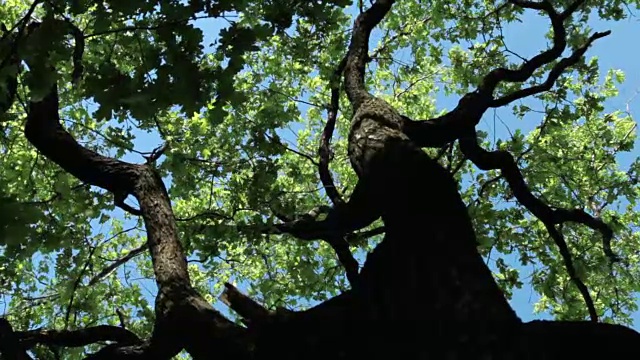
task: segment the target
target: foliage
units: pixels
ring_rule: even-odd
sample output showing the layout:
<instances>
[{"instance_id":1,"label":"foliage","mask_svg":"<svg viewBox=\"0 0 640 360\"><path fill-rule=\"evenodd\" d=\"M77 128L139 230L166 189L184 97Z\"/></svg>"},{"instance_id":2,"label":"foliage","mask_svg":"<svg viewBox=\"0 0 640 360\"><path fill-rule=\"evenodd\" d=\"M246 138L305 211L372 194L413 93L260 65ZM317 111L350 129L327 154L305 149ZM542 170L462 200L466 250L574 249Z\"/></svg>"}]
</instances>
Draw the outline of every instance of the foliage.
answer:
<instances>
[{"instance_id":1,"label":"foliage","mask_svg":"<svg viewBox=\"0 0 640 360\"><path fill-rule=\"evenodd\" d=\"M52 0L36 4L33 17L47 24L20 53L37 59L40 51L52 51L59 74L51 73L46 64L38 64L20 76L19 97L38 96L52 81L59 81L65 128L89 148L136 163L153 148L166 141L168 149L157 165L168 185L195 287L214 304L224 281L236 281L270 306L304 307L332 296L348 285L331 248L324 243L300 241L285 235L264 234L263 229L277 220L276 214L295 215L328 202L317 175L317 149L330 97L328 80L343 55L358 3L346 1L116 1L103 2ZM100 323L119 324L118 312L125 314L128 328L143 335L151 330L153 285L150 261L144 253L106 275L100 271L145 242L141 220L114 208L110 194L84 185L41 157L23 136L25 110L21 101L0 118L0 287L8 304L6 312L17 328L47 327L72 329ZM528 134L518 131L494 142L485 136L484 147L508 149L515 155L532 190L552 206L579 207L606 220L616 231L614 250L624 261L611 267L603 253L599 236L581 226L565 225L562 230L570 245L581 277L596 299L596 306L608 321L627 323L636 306L640 238L635 230L640 220L636 207L640 161L622 169L616 155L634 150L635 122L626 111L605 111L604 102L617 95L616 86L625 79L621 71L600 69L597 58L589 58L560 77L553 90L503 110L515 118L540 124ZM526 14L499 1L433 1L427 6L423 1L400 1L382 24L367 86L412 118L430 118L442 111L435 97L464 95L490 69L520 62L505 50L501 27L521 21ZM528 281L541 296L536 308L564 319L584 319L587 311L543 225L515 202L503 180L494 180L498 172L478 172L454 147L440 160L456 172L464 199L473 217L483 253L495 261L496 278L508 294ZM595 17L613 21L625 18L639 2L591 1L575 16L568 43L577 44L589 34L588 19ZM346 160L347 100L342 98L331 168L338 188L348 194L356 179ZM17 24L33 4L12 0L0 3L0 17L8 28ZM82 56L83 79L73 84L76 40L65 29L69 22L82 31L85 44ZM380 239L375 237L357 244L360 259ZM81 354L82 349L64 350L68 359ZM18 68L0 68L0 80ZM519 274L524 269L533 269L529 279ZM543 79L546 72L540 71L535 80Z\"/></svg>"}]
</instances>

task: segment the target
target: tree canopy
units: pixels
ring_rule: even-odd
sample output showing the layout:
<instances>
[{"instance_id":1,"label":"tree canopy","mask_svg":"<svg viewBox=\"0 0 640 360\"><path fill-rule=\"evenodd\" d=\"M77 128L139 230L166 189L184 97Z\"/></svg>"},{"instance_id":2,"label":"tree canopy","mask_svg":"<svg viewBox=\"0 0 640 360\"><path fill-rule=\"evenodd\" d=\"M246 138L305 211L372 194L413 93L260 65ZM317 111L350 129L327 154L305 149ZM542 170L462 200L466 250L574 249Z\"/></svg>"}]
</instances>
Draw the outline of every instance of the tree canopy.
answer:
<instances>
[{"instance_id":1,"label":"tree canopy","mask_svg":"<svg viewBox=\"0 0 640 360\"><path fill-rule=\"evenodd\" d=\"M36 359L129 358L166 358L186 349L178 358L214 356L223 343L225 355L245 353L249 334L286 322L294 330L297 315L316 305L359 298L358 278L378 278L378 270L361 271L366 256L392 231L409 236L383 209L374 222L342 233L311 233L312 223L326 223L352 200L369 172L367 154L358 155L350 138L358 114L366 99L349 87L362 81L364 89L403 115L385 115L455 179L474 228L477 248L491 266L495 280L507 300L514 290L529 285L541 296L535 307L561 320L591 320L628 325L637 306L640 237L637 233L640 161L621 167L618 155L633 152L637 123L626 109L605 110L604 102L615 96L625 74L615 69L603 69L589 51L616 34L589 25L594 18L613 23L634 15L640 1L498 0L306 1L288 0L242 1L160 1L8 0L0 4L3 27L0 43L0 288L5 304L0 330L0 350L9 359L20 359L25 349ZM510 50L504 27L523 26L532 15L549 21L548 32L538 34L548 45L522 56ZM440 190L428 171L415 169L415 178L392 176L366 191L405 181L416 188L420 183L438 199ZM528 122L531 131L515 130L502 137L475 129L481 119L494 121L502 115L516 129L518 121ZM406 221L416 225L410 231L419 231L418 210L405 209ZM387 209L411 202L380 194ZM173 326L201 328L203 333L170 330ZM391 273L410 279L409 259L405 268ZM451 110L438 105L443 98L456 99ZM214 339L210 348L192 338ZM159 339L187 337L159 345ZM461 258L472 257L471 250L460 250ZM437 232L425 225L425 237ZM397 264L385 258L378 264Z\"/></svg>"}]
</instances>

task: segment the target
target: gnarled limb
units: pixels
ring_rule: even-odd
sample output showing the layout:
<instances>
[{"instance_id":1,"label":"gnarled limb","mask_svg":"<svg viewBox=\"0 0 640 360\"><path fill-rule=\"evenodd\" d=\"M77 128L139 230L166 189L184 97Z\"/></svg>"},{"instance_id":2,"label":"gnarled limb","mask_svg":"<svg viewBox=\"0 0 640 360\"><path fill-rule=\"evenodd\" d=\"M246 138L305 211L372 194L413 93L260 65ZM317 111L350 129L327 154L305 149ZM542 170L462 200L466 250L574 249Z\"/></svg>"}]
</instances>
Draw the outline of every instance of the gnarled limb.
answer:
<instances>
[{"instance_id":1,"label":"gnarled limb","mask_svg":"<svg viewBox=\"0 0 640 360\"><path fill-rule=\"evenodd\" d=\"M257 302L240 292L236 287L228 283L224 283L225 288L223 294L219 297L223 302L242 317L244 323L248 325L264 322L273 314Z\"/></svg>"},{"instance_id":2,"label":"gnarled limb","mask_svg":"<svg viewBox=\"0 0 640 360\"><path fill-rule=\"evenodd\" d=\"M348 243L344 236L348 232L359 229L373 222L378 216L370 214L371 210L364 209L361 205L364 201L365 197L360 196L363 187L359 182L360 189L356 188L348 204L343 200L335 187L328 168L330 150L329 144L334 128L339 106L339 77L344 71L345 77L345 85L349 99L354 109L358 108L363 101L370 97L364 86L364 70L368 57L368 41L372 28L378 24L389 10L394 1L386 1L382 0L375 3L365 12L359 15L354 26L354 30L347 55L342 59L332 77L331 82L331 100L328 119L321 138L319 170L323 185L336 210L329 215L322 226L337 231L340 235L329 235L324 237L332 247L346 270L348 280L353 285L357 277L359 265L350 251Z\"/></svg>"},{"instance_id":3,"label":"gnarled limb","mask_svg":"<svg viewBox=\"0 0 640 360\"><path fill-rule=\"evenodd\" d=\"M359 265L350 250L346 235L369 225L380 217L379 203L369 195L368 180L360 180L356 186L348 202L336 205L330 209L324 220L318 221L309 217L304 217L276 225L275 229L280 232L287 233L304 240L322 239L328 242L337 254L339 261L345 269L348 281L353 285L356 280L359 270Z\"/></svg>"},{"instance_id":4,"label":"gnarled limb","mask_svg":"<svg viewBox=\"0 0 640 360\"><path fill-rule=\"evenodd\" d=\"M478 145L475 133L475 127L486 110L491 107L499 107L521 98L549 90L564 71L578 62L592 43L597 39L609 34L609 32L595 33L568 57L562 59L553 67L544 83L523 89L496 99L494 97L495 88L502 82L523 82L529 79L535 71L559 58L567 47L566 32L564 21L576 11L586 0L576 0L559 14L548 0L538 1L510 0L512 4L524 8L544 11L550 19L554 31L553 46L525 62L516 70L502 68L494 69L484 77L476 91L466 94L452 111L438 118L421 122L413 122L405 116L402 130L420 147L435 147L459 139L462 151L473 163L483 170L500 169L519 202L527 208L544 223L554 241L559 248L569 275L579 289L587 305L592 320L597 322L597 315L593 302L585 285L576 275L568 248L562 236L554 226L568 220L578 222L600 231L603 235L604 252L613 260L615 259L610 247L611 229L601 221L590 216L583 211L577 210L552 209L530 193L513 158L509 153L501 151L487 152Z\"/></svg>"},{"instance_id":5,"label":"gnarled limb","mask_svg":"<svg viewBox=\"0 0 640 360\"><path fill-rule=\"evenodd\" d=\"M361 229L369 225L379 218L381 211L378 209L379 205L376 200L370 197L369 180L364 179L359 181L354 190L349 201L341 206L336 206L331 209L324 220L318 221L311 220L304 218L290 222L279 224L275 226L279 231L288 233L302 239L307 240L322 239L343 236L347 233Z\"/></svg>"},{"instance_id":6,"label":"gnarled limb","mask_svg":"<svg viewBox=\"0 0 640 360\"><path fill-rule=\"evenodd\" d=\"M559 77L567 68L576 64L582 57L590 45L596 40L609 35L612 31L606 31L604 32L597 32L590 36L586 43L581 47L576 50L569 56L561 59L551 70L543 83L522 89L496 99L492 100L490 106L494 108L503 106L522 98L548 91L551 89ZM518 78L517 76L513 76L513 78ZM510 78L508 76L505 80Z\"/></svg>"},{"instance_id":7,"label":"gnarled limb","mask_svg":"<svg viewBox=\"0 0 640 360\"><path fill-rule=\"evenodd\" d=\"M365 68L368 58L368 43L371 31L384 17L388 12L395 1L393 0L377 0L371 7L357 17L355 22L349 47L344 72L345 89L350 102L355 112L360 107L365 100L372 98L366 89L364 81Z\"/></svg>"},{"instance_id":8,"label":"gnarled limb","mask_svg":"<svg viewBox=\"0 0 640 360\"><path fill-rule=\"evenodd\" d=\"M186 258L179 240L177 228L167 192L161 178L152 166L132 164L103 156L80 145L60 124L57 85L54 84L42 100L30 102L25 131L25 136L43 155L83 182L99 187L117 194L132 194L137 198L147 233L147 241L159 290L156 300L156 321L152 337L147 344L122 347L115 344L94 355L100 358L169 358L185 349L197 358L211 351L212 346L218 347L218 351L234 357L243 358L247 355L247 348L238 341L233 341L243 330L216 311L192 288L188 272Z\"/></svg>"},{"instance_id":9,"label":"gnarled limb","mask_svg":"<svg viewBox=\"0 0 640 360\"><path fill-rule=\"evenodd\" d=\"M339 237L331 238L328 241L328 242L336 254L340 263L344 267L347 279L352 286L357 279L359 272L359 264L353 255L349 247L349 244L344 236Z\"/></svg>"},{"instance_id":10,"label":"gnarled limb","mask_svg":"<svg viewBox=\"0 0 640 360\"><path fill-rule=\"evenodd\" d=\"M320 159L318 165L320 178L327 195L332 202L334 206L339 206L344 204L344 200L336 188L328 167L331 153L330 144L332 138L339 109L340 85L340 77L346 65L347 57L344 57L336 69L330 80L331 98L328 111L328 118L321 137L321 143L318 152Z\"/></svg>"},{"instance_id":11,"label":"gnarled limb","mask_svg":"<svg viewBox=\"0 0 640 360\"><path fill-rule=\"evenodd\" d=\"M566 32L564 21L574 13L587 0L577 0L572 3L561 13L557 12L550 1L544 0L539 2L516 0L509 0L518 7L543 11L549 17L553 30L553 46L528 60L515 70L500 68L495 69L485 76L478 87L478 91L492 96L497 86L502 82L523 82L529 79L535 71L559 58L566 48ZM610 32L593 34L586 43L574 51L571 56L558 62L551 71L547 80L550 88L559 76L563 72L570 66L574 66L593 42L597 39L609 34ZM509 101L503 98L492 101L492 107L503 106L516 99L542 92L549 89L540 88L539 90L523 94Z\"/></svg>"},{"instance_id":12,"label":"gnarled limb","mask_svg":"<svg viewBox=\"0 0 640 360\"><path fill-rule=\"evenodd\" d=\"M579 209L572 209L552 208L531 193L512 155L506 151L488 151L480 147L474 134L460 140L460 147L463 153L477 166L483 170L500 169L502 178L506 180L518 201L545 224L557 225L567 222L574 222L582 224L600 232L603 238L603 247L605 253L613 263L619 259L611 250L611 241L613 233L610 227L600 219L594 217ZM500 179L496 177L493 181Z\"/></svg>"},{"instance_id":13,"label":"gnarled limb","mask_svg":"<svg viewBox=\"0 0 640 360\"><path fill-rule=\"evenodd\" d=\"M107 157L101 155L80 145L61 125L58 113L59 103L58 105L57 85L54 84L48 95L40 101L29 103L28 116L24 131L27 138L40 152L63 169L84 182L102 188L111 192L118 192L133 193L135 182L137 178L138 166Z\"/></svg>"},{"instance_id":14,"label":"gnarled limb","mask_svg":"<svg viewBox=\"0 0 640 360\"><path fill-rule=\"evenodd\" d=\"M587 306L591 320L597 322L598 316L593 301L585 284L577 275L570 252L562 234L557 230L556 225L568 221L576 221L598 230L603 230L603 241L606 253L611 254L610 244L611 230L600 220L594 218L582 211L578 210L571 211L562 209L554 210L532 194L525 181L512 155L506 151L487 151L481 148L477 141L477 136L475 131L467 137L460 139L460 146L462 151L475 165L484 170L501 169L501 175L505 178L517 200L537 217L543 223L559 250L570 278L578 288Z\"/></svg>"},{"instance_id":15,"label":"gnarled limb","mask_svg":"<svg viewBox=\"0 0 640 360\"><path fill-rule=\"evenodd\" d=\"M390 336L389 329L380 324L398 322L394 336L406 333L399 321L420 323L424 332L443 334L472 327L471 322L482 323L482 332L492 333L495 339L508 328L519 325L519 321L477 251L471 222L452 175L417 147L404 132L405 120L390 104L371 95L364 87L364 71L371 29L379 23L389 10L393 1L377 1L356 19L344 74L346 91L354 109L349 137L349 158L363 188L362 199L377 199L375 205L385 224L385 238L368 257L353 293L365 313L371 311L368 327L374 328L381 337ZM479 341L468 348L480 358L490 345ZM436 343L433 348L425 352L436 358L447 356L438 352L447 347ZM426 298L422 298L421 291L424 287L433 292ZM474 104L467 98L460 103L470 105ZM475 110L471 107L465 107L466 114ZM440 335L443 341L448 335Z\"/></svg>"},{"instance_id":16,"label":"gnarled limb","mask_svg":"<svg viewBox=\"0 0 640 360\"><path fill-rule=\"evenodd\" d=\"M42 330L44 329L14 332L20 341L23 348L29 349L37 344L50 345L54 345L64 347L79 347L99 342L108 341L117 343L121 345L128 345L141 344L142 340L135 334L125 328L107 325L101 325L77 330Z\"/></svg>"},{"instance_id":17,"label":"gnarled limb","mask_svg":"<svg viewBox=\"0 0 640 360\"><path fill-rule=\"evenodd\" d=\"M610 31L594 33L583 45L573 51L571 55L558 61L550 71L545 81L541 84L525 88L498 98L494 98L494 93L498 85L503 82L523 82L529 79L536 70L558 59L566 49L567 43L564 21L576 11L586 0L577 0L572 3L562 12L558 13L548 0L537 2L532 1L510 0L509 2L519 7L544 11L550 19L554 32L553 43L552 47L527 60L517 69L496 68L484 76L476 90L463 96L455 108L449 112L439 117L423 121L411 121L408 117L404 117L403 130L419 147L439 147L463 137L465 132L476 126L487 109L506 105L518 99L550 90L560 75L570 67L575 65L582 57L595 40L608 35Z\"/></svg>"}]
</instances>

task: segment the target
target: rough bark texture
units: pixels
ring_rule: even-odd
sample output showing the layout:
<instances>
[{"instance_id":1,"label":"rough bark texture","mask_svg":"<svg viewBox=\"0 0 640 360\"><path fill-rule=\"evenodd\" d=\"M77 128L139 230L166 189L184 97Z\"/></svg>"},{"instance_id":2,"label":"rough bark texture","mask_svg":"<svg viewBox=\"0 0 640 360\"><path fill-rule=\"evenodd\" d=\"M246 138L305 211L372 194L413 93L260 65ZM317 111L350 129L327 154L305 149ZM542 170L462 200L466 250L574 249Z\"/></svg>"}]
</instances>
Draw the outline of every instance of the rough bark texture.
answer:
<instances>
[{"instance_id":1,"label":"rough bark texture","mask_svg":"<svg viewBox=\"0 0 640 360\"><path fill-rule=\"evenodd\" d=\"M80 180L113 192L119 200L124 193L136 196L147 229L148 245L159 290L156 302L156 321L152 337L145 342L124 329L107 326L64 332L14 331L7 321L0 322L0 348L5 359L28 359L27 349L37 343L78 346L101 341L112 341L89 359L168 359L184 348L196 359L212 358L249 359L425 358L430 359L560 359L585 356L639 356L640 334L624 327L593 322L521 322L510 307L476 249L475 237L471 222L452 175L420 149L425 146L440 146L458 140L468 158L482 168L501 169L519 200L544 222L562 251L563 238L555 233L555 225L565 221L577 221L611 236L607 225L578 210L553 210L532 195L509 154L484 152L476 142L474 127L488 108L502 105L521 97L547 90L560 72L577 61L595 39L605 35L595 33L584 46L554 68L546 85L495 99L492 93L500 81L525 81L536 68L558 58L566 46L562 21L583 2L577 1L559 14L546 2L512 1L512 6L535 8L547 12L556 31L553 48L531 59L518 70L497 69L486 76L477 90L464 96L453 112L439 118L419 123L400 115L398 111L366 91L364 81L370 32L392 8L393 0L379 0L357 18L348 53L339 70L354 110L349 138L349 159L360 180L347 203L332 190L334 206L324 221L298 220L280 224L277 229L305 239L349 239L348 232L360 229L381 217L385 225L385 239L368 257L361 273L351 275L352 289L305 312L268 311L227 284L224 300L244 318L246 326L234 324L216 311L192 288L168 195L152 165L134 165L104 157L79 145L61 125L58 113L58 95L55 85L43 100L31 102L24 134L43 155ZM321 156L328 156L332 122L324 135ZM573 271L569 252L562 253L569 272ZM323 175L324 186L331 186L331 176ZM320 171L326 171L327 159L321 162ZM584 303L592 307L587 291ZM335 121L336 104L330 116ZM587 288L575 278L576 286Z\"/></svg>"}]
</instances>

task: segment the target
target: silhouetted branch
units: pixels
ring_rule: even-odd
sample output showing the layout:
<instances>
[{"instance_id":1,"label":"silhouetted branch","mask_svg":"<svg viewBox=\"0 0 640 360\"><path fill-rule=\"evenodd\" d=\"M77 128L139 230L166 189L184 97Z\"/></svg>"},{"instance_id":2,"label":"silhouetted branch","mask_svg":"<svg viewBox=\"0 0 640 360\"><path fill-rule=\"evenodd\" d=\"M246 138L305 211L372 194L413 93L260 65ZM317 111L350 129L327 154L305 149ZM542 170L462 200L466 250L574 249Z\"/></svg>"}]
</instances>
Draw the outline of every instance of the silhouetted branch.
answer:
<instances>
[{"instance_id":1,"label":"silhouetted branch","mask_svg":"<svg viewBox=\"0 0 640 360\"><path fill-rule=\"evenodd\" d=\"M349 100L353 107L354 111L358 109L363 102L372 96L367 92L364 81L365 68L369 58L368 51L369 40L372 29L385 17L395 0L377 0L372 6L358 16L355 21L348 51L344 74L345 88Z\"/></svg>"},{"instance_id":2,"label":"silhouetted branch","mask_svg":"<svg viewBox=\"0 0 640 360\"><path fill-rule=\"evenodd\" d=\"M132 259L148 250L148 246L146 243L130 251L127 254L113 262L113 263L103 269L97 274L89 281L88 286L92 286L93 285L107 276L113 271L119 267Z\"/></svg>"},{"instance_id":3,"label":"silhouetted branch","mask_svg":"<svg viewBox=\"0 0 640 360\"><path fill-rule=\"evenodd\" d=\"M58 110L58 100L57 85L53 84L50 92L40 101L30 101L29 110L24 132L28 140L49 159L57 164L72 175L84 182L112 192L124 192L128 194L132 192L137 172L134 165L103 156L80 145L61 125Z\"/></svg>"},{"instance_id":4,"label":"silhouetted branch","mask_svg":"<svg viewBox=\"0 0 640 360\"><path fill-rule=\"evenodd\" d=\"M166 142L160 146L156 148L151 152L149 156L144 156L144 159L145 157L147 163L153 163L159 159L166 151L169 147L169 144L170 143Z\"/></svg>"},{"instance_id":5,"label":"silhouetted branch","mask_svg":"<svg viewBox=\"0 0 640 360\"><path fill-rule=\"evenodd\" d=\"M548 91L552 88L559 77L567 68L576 64L582 57L590 45L596 40L609 35L612 31L607 31L603 32L597 32L592 35L583 46L579 48L568 57L561 59L552 69L549 73L546 80L541 84L536 85L519 90L494 100L491 103L490 107L500 107L522 98L547 91Z\"/></svg>"},{"instance_id":6,"label":"silhouetted branch","mask_svg":"<svg viewBox=\"0 0 640 360\"><path fill-rule=\"evenodd\" d=\"M299 216L294 220L282 214L275 213L276 217L283 222L265 230L264 228L263 233L270 233L274 234L283 233L288 233L298 238L307 240L320 239L326 241L332 248L336 254L339 262L344 268L348 279L351 284L356 280L359 270L359 264L349 249L349 243L343 232L337 231L331 232L323 231L319 233L314 231L316 225L322 223L315 220L322 213L327 213L331 210L329 207L321 206L313 209L306 214ZM344 206L343 202L340 206Z\"/></svg>"},{"instance_id":7,"label":"silhouetted branch","mask_svg":"<svg viewBox=\"0 0 640 360\"><path fill-rule=\"evenodd\" d=\"M54 345L64 347L79 347L104 341L111 341L123 345L141 344L142 340L134 333L124 328L115 326L105 325L101 325L77 330L65 330L61 331L53 330L44 330L40 329L21 332L16 332L17 337L20 339L22 346L28 349L38 344L49 345Z\"/></svg>"},{"instance_id":8,"label":"silhouetted branch","mask_svg":"<svg viewBox=\"0 0 640 360\"><path fill-rule=\"evenodd\" d=\"M543 11L550 18L554 34L552 47L524 62L519 68L514 70L503 68L494 69L485 76L476 90L463 96L456 107L450 112L433 120L414 122L407 118L404 124L404 131L417 145L424 147L438 147L458 139L463 153L467 157L482 170L500 169L518 201L543 222L559 248L569 275L578 287L586 303L592 320L597 322L597 314L591 298L586 287L576 275L569 252L563 237L554 226L567 221L578 222L600 231L603 235L604 251L612 261L616 260L610 246L612 230L600 220L592 217L580 210L569 210L559 209L553 210L530 192L511 154L505 151L488 152L479 146L475 129L482 116L489 107L499 107L521 98L549 90L562 73L569 67L575 65L595 40L609 34L609 32L595 33L580 47L575 50L569 57L562 59L554 65L544 83L519 90L495 100L494 91L501 82L523 82L529 79L535 71L559 58L567 47L567 37L564 21L574 13L586 0L573 1L561 14L556 11L549 0L540 1L510 0L510 3L520 7Z\"/></svg>"},{"instance_id":9,"label":"silhouetted branch","mask_svg":"<svg viewBox=\"0 0 640 360\"><path fill-rule=\"evenodd\" d=\"M355 232L349 233L346 237L347 242L351 243L355 243L374 236L380 235L385 233L385 226L381 226L370 230L359 232Z\"/></svg>"},{"instance_id":10,"label":"silhouetted branch","mask_svg":"<svg viewBox=\"0 0 640 360\"><path fill-rule=\"evenodd\" d=\"M467 137L460 139L460 146L463 154L482 170L500 169L502 177L505 178L517 200L535 216L542 221L559 249L569 275L580 291L587 305L592 321L597 321L598 317L590 295L582 280L577 277L570 252L562 235L554 226L569 221L581 223L602 232L605 251L608 255L613 255L610 248L610 242L612 233L608 226L598 219L594 218L579 210L552 209L541 200L533 195L527 185L512 155L506 151L487 151L481 148L477 141L477 136L475 131Z\"/></svg>"},{"instance_id":11,"label":"silhouetted branch","mask_svg":"<svg viewBox=\"0 0 640 360\"><path fill-rule=\"evenodd\" d=\"M349 247L349 244L343 235L340 237L331 238L326 240L335 252L341 265L344 267L347 279L351 285L354 285L359 273L359 264L353 255Z\"/></svg>"},{"instance_id":12,"label":"silhouetted branch","mask_svg":"<svg viewBox=\"0 0 640 360\"><path fill-rule=\"evenodd\" d=\"M523 8L537 10L545 12L550 19L553 30L553 46L525 62L518 69L514 70L503 68L495 69L485 76L477 90L488 95L492 95L494 90L500 82L523 82L530 78L536 70L560 57L567 46L566 39L567 36L564 21L569 16L579 7L584 4L585 0L577 0L570 4L565 11L559 14L553 7L553 4L549 0L544 0L539 2L518 0L510 0L509 2ZM587 43L577 50L581 54L577 55L575 51L570 58L575 58L575 62L560 66L561 62L556 66L561 68L555 71L563 72L569 65L574 65L594 39L590 39Z\"/></svg>"},{"instance_id":13,"label":"silhouetted branch","mask_svg":"<svg viewBox=\"0 0 640 360\"><path fill-rule=\"evenodd\" d=\"M328 169L330 151L329 144L334 129L339 103L339 75L344 72L345 89L348 97L355 111L363 102L371 96L365 89L364 80L365 67L368 60L368 44L371 31L386 15L394 2L393 0L378 0L367 10L359 14L355 21L348 51L336 70L331 80L331 102L328 120L323 133L320 149L320 176L326 191L336 209L344 208L346 204L337 191ZM322 236L318 233L312 235L326 240L332 247L336 253L340 262L345 268L349 281L353 284L357 277L359 269L359 265L350 250L348 243L344 237L345 233L344 229L333 229L334 234L326 232L326 225ZM294 234L295 229L290 228L288 232L298 237L303 233ZM324 221L325 225L330 223ZM314 224L321 224L319 221Z\"/></svg>"},{"instance_id":14,"label":"silhouetted branch","mask_svg":"<svg viewBox=\"0 0 640 360\"><path fill-rule=\"evenodd\" d=\"M224 283L225 288L220 298L220 300L241 316L247 325L263 322L267 320L271 316L271 312L249 297L241 293L236 287L229 283Z\"/></svg>"},{"instance_id":15,"label":"silhouetted branch","mask_svg":"<svg viewBox=\"0 0 640 360\"><path fill-rule=\"evenodd\" d=\"M346 64L347 57L345 56L339 64L337 68L334 72L330 80L331 94L331 100L328 111L328 118L322 134L318 153L320 158L318 165L320 179L329 198L335 206L344 204L344 200L336 188L329 169L329 164L331 156L331 152L330 143L332 138L339 109L340 85L340 77Z\"/></svg>"},{"instance_id":16,"label":"silhouetted branch","mask_svg":"<svg viewBox=\"0 0 640 360\"><path fill-rule=\"evenodd\" d=\"M526 61L517 69L497 68L488 73L482 80L476 90L463 96L453 110L439 117L423 121L414 121L405 117L404 132L420 147L440 147L460 138L471 128L476 126L488 108L503 106L518 99L550 90L560 75L568 68L576 64L595 40L608 35L610 31L594 33L582 46L573 51L571 55L560 60L550 71L544 83L525 88L503 96L497 99L494 98L494 91L501 82L523 82L529 79L535 71L559 58L567 47L566 30L563 22L586 1L578 0L572 3L561 13L557 12L549 1L545 0L540 2L515 0L509 2L521 7L544 11L550 18L554 32L553 43L552 47Z\"/></svg>"}]
</instances>

